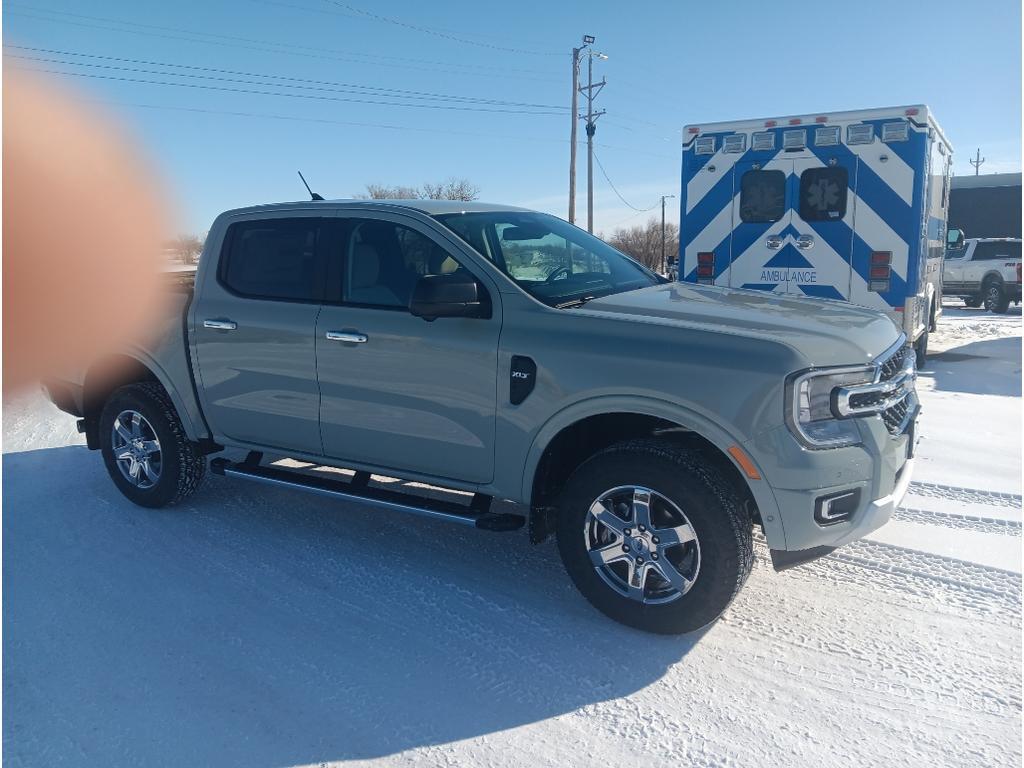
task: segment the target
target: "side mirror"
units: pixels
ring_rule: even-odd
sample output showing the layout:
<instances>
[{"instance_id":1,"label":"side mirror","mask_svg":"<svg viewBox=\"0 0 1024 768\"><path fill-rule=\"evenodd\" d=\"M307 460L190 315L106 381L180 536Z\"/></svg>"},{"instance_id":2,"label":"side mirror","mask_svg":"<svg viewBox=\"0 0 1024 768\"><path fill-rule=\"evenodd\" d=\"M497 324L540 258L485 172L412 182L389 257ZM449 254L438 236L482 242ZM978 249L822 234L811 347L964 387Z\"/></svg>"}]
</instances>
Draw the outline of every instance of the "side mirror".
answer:
<instances>
[{"instance_id":1,"label":"side mirror","mask_svg":"<svg viewBox=\"0 0 1024 768\"><path fill-rule=\"evenodd\" d=\"M962 229L951 229L947 231L947 248L954 250L958 250L964 247L965 234Z\"/></svg>"},{"instance_id":2,"label":"side mirror","mask_svg":"<svg viewBox=\"0 0 1024 768\"><path fill-rule=\"evenodd\" d=\"M489 300L486 292L470 274L461 271L448 274L426 275L420 278L416 284L409 305L410 313L429 321L442 317L463 317L486 318L491 316Z\"/></svg>"}]
</instances>

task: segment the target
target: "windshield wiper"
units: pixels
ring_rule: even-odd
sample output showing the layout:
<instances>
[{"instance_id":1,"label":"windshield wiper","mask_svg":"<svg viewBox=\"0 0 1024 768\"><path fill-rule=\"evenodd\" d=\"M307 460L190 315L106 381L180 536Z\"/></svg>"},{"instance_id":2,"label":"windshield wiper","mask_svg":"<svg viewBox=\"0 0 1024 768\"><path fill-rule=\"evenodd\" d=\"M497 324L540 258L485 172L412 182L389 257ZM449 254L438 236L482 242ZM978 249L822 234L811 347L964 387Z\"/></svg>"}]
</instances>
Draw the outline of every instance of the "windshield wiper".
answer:
<instances>
[{"instance_id":1,"label":"windshield wiper","mask_svg":"<svg viewBox=\"0 0 1024 768\"><path fill-rule=\"evenodd\" d=\"M554 305L557 308L573 308L580 307L596 297L594 296L587 296Z\"/></svg>"}]
</instances>

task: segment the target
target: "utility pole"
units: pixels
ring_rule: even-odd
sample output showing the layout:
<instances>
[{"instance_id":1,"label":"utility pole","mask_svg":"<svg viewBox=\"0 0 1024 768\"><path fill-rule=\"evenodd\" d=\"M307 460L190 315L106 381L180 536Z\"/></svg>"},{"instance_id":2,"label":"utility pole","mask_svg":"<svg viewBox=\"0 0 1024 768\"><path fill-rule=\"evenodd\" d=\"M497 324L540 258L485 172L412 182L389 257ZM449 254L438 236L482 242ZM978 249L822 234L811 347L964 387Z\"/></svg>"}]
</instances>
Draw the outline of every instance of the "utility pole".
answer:
<instances>
[{"instance_id":1,"label":"utility pole","mask_svg":"<svg viewBox=\"0 0 1024 768\"><path fill-rule=\"evenodd\" d=\"M976 159L969 159L968 161L971 165L975 167L975 176L979 175L980 165L984 163L985 159L980 156L980 147L976 152Z\"/></svg>"},{"instance_id":2,"label":"utility pole","mask_svg":"<svg viewBox=\"0 0 1024 768\"><path fill-rule=\"evenodd\" d=\"M583 46L572 48L572 82L571 115L570 159L569 174L569 196L568 219L570 224L575 224L576 166L578 111L579 76L579 65L581 52L594 42L594 37L589 35L583 35Z\"/></svg>"},{"instance_id":3,"label":"utility pole","mask_svg":"<svg viewBox=\"0 0 1024 768\"><path fill-rule=\"evenodd\" d=\"M661 252L662 274L667 274L666 247L665 220L665 203L666 199L674 199L676 195L661 195L661 236L662 244Z\"/></svg>"},{"instance_id":4,"label":"utility pole","mask_svg":"<svg viewBox=\"0 0 1024 768\"><path fill-rule=\"evenodd\" d=\"M588 215L587 226L588 232L593 233L593 139L596 128L596 119L605 113L604 109L596 114L593 110L593 101L606 84L605 78L599 83L593 83L593 60L595 56L607 61L608 56L590 50L588 54L588 85L579 88L580 93L586 91L587 105L586 125L588 158Z\"/></svg>"}]
</instances>

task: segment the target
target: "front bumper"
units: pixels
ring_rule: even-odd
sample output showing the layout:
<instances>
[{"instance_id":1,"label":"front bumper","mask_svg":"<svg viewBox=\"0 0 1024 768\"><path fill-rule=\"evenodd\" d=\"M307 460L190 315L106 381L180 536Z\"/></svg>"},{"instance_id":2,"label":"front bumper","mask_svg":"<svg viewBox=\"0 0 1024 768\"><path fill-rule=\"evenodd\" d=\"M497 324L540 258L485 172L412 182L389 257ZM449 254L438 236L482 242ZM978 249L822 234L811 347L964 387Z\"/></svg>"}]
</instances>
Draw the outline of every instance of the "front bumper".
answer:
<instances>
[{"instance_id":1,"label":"front bumper","mask_svg":"<svg viewBox=\"0 0 1024 768\"><path fill-rule=\"evenodd\" d=\"M903 434L891 435L880 416L857 419L862 438L860 445L824 450L808 450L800 445L785 426L769 431L745 446L756 461L771 492L776 508L765 510L762 498L758 504L776 569L781 570L824 555L838 547L861 538L885 524L902 501L910 485L914 466L912 442L915 438L918 407L915 396L913 405L915 412ZM823 524L815 519L816 507L823 497L836 496L848 492L857 492L857 505L845 520Z\"/></svg>"}]
</instances>

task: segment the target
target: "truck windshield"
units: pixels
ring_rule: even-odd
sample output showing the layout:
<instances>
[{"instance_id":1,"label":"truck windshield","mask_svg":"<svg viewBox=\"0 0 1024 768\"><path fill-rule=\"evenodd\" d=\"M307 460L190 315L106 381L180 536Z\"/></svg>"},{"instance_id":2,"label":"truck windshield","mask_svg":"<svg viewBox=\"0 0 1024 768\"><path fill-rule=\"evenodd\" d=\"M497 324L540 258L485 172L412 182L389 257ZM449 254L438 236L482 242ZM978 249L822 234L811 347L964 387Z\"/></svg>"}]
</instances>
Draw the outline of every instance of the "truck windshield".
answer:
<instances>
[{"instance_id":1,"label":"truck windshield","mask_svg":"<svg viewBox=\"0 0 1024 768\"><path fill-rule=\"evenodd\" d=\"M569 306L590 299L658 284L659 280L655 274L594 236L554 216L532 212L496 212L475 212L439 215L435 217L486 258L490 260L533 297L551 306Z\"/></svg>"}]
</instances>

